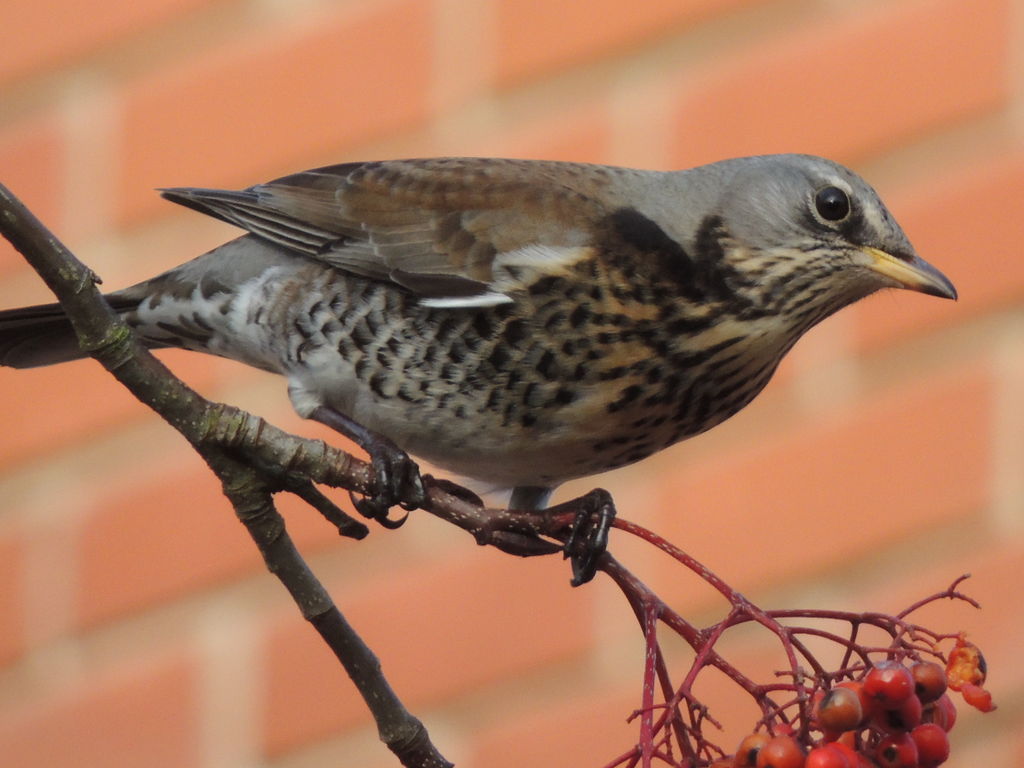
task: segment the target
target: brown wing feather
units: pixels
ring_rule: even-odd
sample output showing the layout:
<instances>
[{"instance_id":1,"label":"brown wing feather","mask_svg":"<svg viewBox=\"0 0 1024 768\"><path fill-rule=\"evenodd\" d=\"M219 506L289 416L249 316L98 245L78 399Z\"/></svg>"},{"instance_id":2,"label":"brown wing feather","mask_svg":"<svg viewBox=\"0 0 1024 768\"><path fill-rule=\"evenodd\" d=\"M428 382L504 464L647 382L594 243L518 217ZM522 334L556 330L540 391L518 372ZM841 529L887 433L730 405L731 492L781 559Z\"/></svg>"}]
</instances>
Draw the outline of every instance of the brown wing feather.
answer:
<instances>
[{"instance_id":1,"label":"brown wing feather","mask_svg":"<svg viewBox=\"0 0 1024 768\"><path fill-rule=\"evenodd\" d=\"M502 256L533 248L535 257L546 254L556 268L561 255L590 245L595 225L609 210L601 201L612 171L603 167L568 163L470 158L441 158L338 165L294 174L238 192L186 188L163 191L168 198L226 220L260 236L364 277L394 281L428 298L498 297L516 287L500 273Z\"/></svg>"}]
</instances>

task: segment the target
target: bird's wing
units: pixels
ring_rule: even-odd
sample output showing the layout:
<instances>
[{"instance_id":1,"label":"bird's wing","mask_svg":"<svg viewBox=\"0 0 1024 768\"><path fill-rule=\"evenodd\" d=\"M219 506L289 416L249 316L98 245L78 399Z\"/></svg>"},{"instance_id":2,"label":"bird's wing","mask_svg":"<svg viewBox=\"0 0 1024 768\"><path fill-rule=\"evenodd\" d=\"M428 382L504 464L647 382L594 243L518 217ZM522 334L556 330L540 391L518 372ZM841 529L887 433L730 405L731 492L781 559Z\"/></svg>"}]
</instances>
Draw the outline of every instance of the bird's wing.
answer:
<instances>
[{"instance_id":1,"label":"bird's wing","mask_svg":"<svg viewBox=\"0 0 1024 768\"><path fill-rule=\"evenodd\" d=\"M359 276L398 283L436 306L482 306L509 301L527 271L556 273L583 256L594 240L600 221L611 212L608 190L618 169L566 163L470 158L443 158L336 165L291 175L238 192L189 188L162 190L166 198L230 222L262 238Z\"/></svg>"}]
</instances>

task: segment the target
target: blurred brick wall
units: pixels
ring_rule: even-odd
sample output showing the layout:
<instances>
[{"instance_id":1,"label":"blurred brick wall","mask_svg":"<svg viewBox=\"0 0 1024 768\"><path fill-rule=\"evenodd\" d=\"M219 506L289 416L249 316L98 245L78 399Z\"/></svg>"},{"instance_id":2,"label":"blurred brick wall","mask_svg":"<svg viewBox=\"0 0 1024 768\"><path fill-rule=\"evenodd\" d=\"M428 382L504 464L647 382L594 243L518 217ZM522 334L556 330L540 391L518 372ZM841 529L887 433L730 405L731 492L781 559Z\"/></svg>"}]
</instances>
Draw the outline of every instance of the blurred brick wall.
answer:
<instances>
[{"instance_id":1,"label":"blurred brick wall","mask_svg":"<svg viewBox=\"0 0 1024 768\"><path fill-rule=\"evenodd\" d=\"M1024 765L1024 665L1019 661L1024 625L1024 3L1019 0L420 0L102 0L6 0L0 10L0 179L26 200L114 288L151 275L231 236L230 228L159 201L154 186L242 186L302 168L354 159L452 154L546 157L654 167L683 167L738 154L790 151L824 154L852 165L875 183L924 256L950 274L963 296L957 304L906 294L879 295L831 319L801 342L759 401L715 432L597 481L615 493L622 513L668 535L755 599L770 605L896 610L970 570L983 613L946 605L926 617L941 628L967 628L989 654L997 714L964 714L954 734L954 767ZM61 368L0 374L0 764L15 766L392 766L352 688L261 563L202 464L181 440L87 360ZM517 560L475 547L466 536L417 513L400 532L377 531L364 543L340 542L314 514L286 500L289 525L343 609L379 653L395 687L428 725L444 753L466 767L601 765L635 737L622 720L639 701L640 641L626 606L605 580L571 591L564 563ZM282 381L216 359L170 352L164 359L204 393L249 408L305 435L328 436L290 414ZM618 536L614 550L698 623L716 619L723 608L699 583ZM39 281L5 243L0 246L0 307L49 300ZM739 658L756 658L768 641L752 635L735 647Z\"/></svg>"}]
</instances>

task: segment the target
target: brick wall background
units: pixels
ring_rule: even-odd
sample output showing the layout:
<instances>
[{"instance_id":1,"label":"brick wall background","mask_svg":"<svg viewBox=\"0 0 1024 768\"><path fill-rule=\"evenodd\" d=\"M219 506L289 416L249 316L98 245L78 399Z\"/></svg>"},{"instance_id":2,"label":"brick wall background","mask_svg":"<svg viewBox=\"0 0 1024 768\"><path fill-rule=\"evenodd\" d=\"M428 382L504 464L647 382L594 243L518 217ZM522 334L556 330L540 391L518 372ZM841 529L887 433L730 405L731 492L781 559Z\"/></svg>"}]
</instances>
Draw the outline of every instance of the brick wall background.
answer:
<instances>
[{"instance_id":1,"label":"brick wall background","mask_svg":"<svg viewBox=\"0 0 1024 768\"><path fill-rule=\"evenodd\" d=\"M831 319L801 342L757 403L713 433L596 481L615 492L622 514L665 533L763 605L897 610L969 570L982 613L945 605L927 615L939 627L967 629L988 654L997 713L962 713L950 766L1024 765L1024 604L1024 3L1019 0L350 0L31 0L6 0L0 11L0 175L113 287L146 277L233 236L231 228L159 201L154 186L242 186L299 169L352 159L453 154L543 157L669 168L750 153L800 151L827 155L856 167L880 190L922 254L952 277L963 298L956 304L904 293L879 295ZM196 455L89 360L64 367L0 374L0 764L15 766L311 767L392 765L352 687L269 575ZM400 532L375 531L365 543L341 542L309 511L286 501L289 525L342 608L379 653L396 689L424 720L446 755L466 767L602 765L632 743L624 718L639 703L640 639L625 604L605 580L571 591L563 562L521 561L476 548L466 536L417 513ZM213 358L170 352L163 358L200 390L308 435L329 436L291 415L281 381ZM717 619L723 607L701 585L617 536L614 551L700 624ZM0 245L0 307L50 300L38 279L5 243ZM751 634L734 645L736 657L754 659L771 644Z\"/></svg>"}]
</instances>

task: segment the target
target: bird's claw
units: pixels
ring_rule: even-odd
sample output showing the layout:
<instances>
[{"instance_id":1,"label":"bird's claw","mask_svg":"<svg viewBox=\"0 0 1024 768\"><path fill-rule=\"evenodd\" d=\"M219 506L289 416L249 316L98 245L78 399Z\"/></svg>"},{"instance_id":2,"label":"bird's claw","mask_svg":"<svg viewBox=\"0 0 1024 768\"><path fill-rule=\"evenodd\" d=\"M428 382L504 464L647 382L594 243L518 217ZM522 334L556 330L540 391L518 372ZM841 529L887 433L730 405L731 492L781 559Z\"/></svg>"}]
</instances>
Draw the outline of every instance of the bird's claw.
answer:
<instances>
[{"instance_id":1,"label":"bird's claw","mask_svg":"<svg viewBox=\"0 0 1024 768\"><path fill-rule=\"evenodd\" d=\"M350 491L350 497L356 510L363 516L373 520L390 529L398 528L404 523L408 515L395 519L388 517L389 509L397 504L407 511L418 508L425 502L426 494L417 464L402 450L388 439L364 427L345 414L326 406L321 405L312 410L309 417L338 431L358 443L369 455L374 472L373 491L360 497Z\"/></svg>"},{"instance_id":2,"label":"bird's claw","mask_svg":"<svg viewBox=\"0 0 1024 768\"><path fill-rule=\"evenodd\" d=\"M403 451L385 438L377 438L364 446L369 453L374 471L374 493L358 498L351 494L353 504L359 513L389 529L396 529L406 522L408 514L393 519L387 516L391 507L398 505L408 512L421 506L425 499L425 491L417 464Z\"/></svg>"},{"instance_id":3,"label":"bird's claw","mask_svg":"<svg viewBox=\"0 0 1024 768\"><path fill-rule=\"evenodd\" d=\"M607 548L609 531L616 513L613 501L609 493L601 489L595 489L576 501L579 506L568 537L563 548L564 556L570 560L572 569L571 586L579 586L592 580Z\"/></svg>"}]
</instances>

